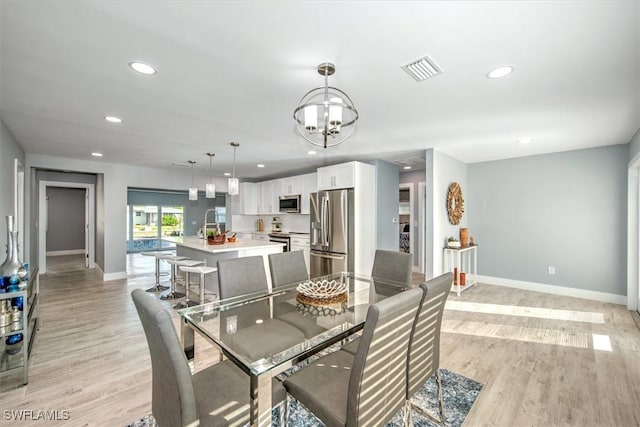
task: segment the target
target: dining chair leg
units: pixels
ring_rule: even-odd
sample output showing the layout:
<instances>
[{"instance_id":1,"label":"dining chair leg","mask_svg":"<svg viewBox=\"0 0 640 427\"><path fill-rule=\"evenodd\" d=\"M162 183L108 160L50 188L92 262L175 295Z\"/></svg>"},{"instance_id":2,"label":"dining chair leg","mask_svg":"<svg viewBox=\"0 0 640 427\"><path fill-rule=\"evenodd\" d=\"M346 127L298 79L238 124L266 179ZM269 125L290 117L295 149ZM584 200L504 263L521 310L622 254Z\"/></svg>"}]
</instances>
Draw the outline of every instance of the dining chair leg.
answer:
<instances>
[{"instance_id":1,"label":"dining chair leg","mask_svg":"<svg viewBox=\"0 0 640 427\"><path fill-rule=\"evenodd\" d=\"M289 400L289 395L287 394L283 403L282 401L279 406L279 425L282 427L286 427L287 425L288 416Z\"/></svg>"},{"instance_id":2,"label":"dining chair leg","mask_svg":"<svg viewBox=\"0 0 640 427\"><path fill-rule=\"evenodd\" d=\"M443 395L442 382L439 369L436 369L435 375L438 388L438 389L439 411L442 424L446 423L445 422L445 413L444 408Z\"/></svg>"}]
</instances>

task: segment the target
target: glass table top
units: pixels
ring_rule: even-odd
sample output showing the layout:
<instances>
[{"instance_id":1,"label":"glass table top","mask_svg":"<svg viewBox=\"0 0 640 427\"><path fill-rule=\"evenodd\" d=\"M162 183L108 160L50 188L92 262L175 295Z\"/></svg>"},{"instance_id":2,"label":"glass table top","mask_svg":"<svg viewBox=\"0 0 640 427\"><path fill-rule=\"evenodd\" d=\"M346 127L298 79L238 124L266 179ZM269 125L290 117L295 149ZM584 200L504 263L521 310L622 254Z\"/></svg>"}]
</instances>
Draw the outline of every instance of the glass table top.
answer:
<instances>
[{"instance_id":1,"label":"glass table top","mask_svg":"<svg viewBox=\"0 0 640 427\"><path fill-rule=\"evenodd\" d=\"M178 312L190 326L220 347L226 355L252 375L258 375L274 370L278 372L361 329L364 323L369 306L390 296L408 289L406 284L377 278L344 273L340 273L275 288L270 293L260 292L183 309Z\"/></svg>"}]
</instances>

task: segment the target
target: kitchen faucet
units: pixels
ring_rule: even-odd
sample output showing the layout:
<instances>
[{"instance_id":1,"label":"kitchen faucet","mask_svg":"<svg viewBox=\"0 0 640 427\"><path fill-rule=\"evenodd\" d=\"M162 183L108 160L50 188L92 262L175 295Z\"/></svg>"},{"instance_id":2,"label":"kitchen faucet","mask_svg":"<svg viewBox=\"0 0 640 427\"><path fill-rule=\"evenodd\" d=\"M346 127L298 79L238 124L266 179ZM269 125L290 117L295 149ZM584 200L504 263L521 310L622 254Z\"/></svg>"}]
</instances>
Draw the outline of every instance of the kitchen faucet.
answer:
<instances>
[{"instance_id":1,"label":"kitchen faucet","mask_svg":"<svg viewBox=\"0 0 640 427\"><path fill-rule=\"evenodd\" d=\"M217 234L220 234L220 229L218 221L218 215L217 211L214 207L213 209L207 209L204 216L204 228L203 226L204 234L205 241L208 237L207 230L208 230L208 226L215 226L215 228L217 232ZM210 223L207 222L208 214L212 211L214 215L214 222Z\"/></svg>"}]
</instances>

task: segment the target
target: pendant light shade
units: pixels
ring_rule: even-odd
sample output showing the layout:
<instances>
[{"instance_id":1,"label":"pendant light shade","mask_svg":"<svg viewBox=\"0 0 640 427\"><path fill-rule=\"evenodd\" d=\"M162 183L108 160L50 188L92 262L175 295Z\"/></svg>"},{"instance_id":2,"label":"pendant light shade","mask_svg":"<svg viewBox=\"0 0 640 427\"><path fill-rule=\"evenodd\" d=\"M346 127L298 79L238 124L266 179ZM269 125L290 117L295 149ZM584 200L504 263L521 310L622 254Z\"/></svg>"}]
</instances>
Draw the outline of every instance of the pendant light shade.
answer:
<instances>
[{"instance_id":1,"label":"pendant light shade","mask_svg":"<svg viewBox=\"0 0 640 427\"><path fill-rule=\"evenodd\" d=\"M209 170L210 176L209 180L210 182L206 184L205 189L205 194L206 198L215 198L216 196L215 191L216 193L216 187L214 183L212 182L213 178L212 173L212 160L215 155L215 153L208 152L206 156L209 156L210 166Z\"/></svg>"},{"instance_id":2,"label":"pendant light shade","mask_svg":"<svg viewBox=\"0 0 640 427\"><path fill-rule=\"evenodd\" d=\"M198 190L196 186L194 184L194 166L196 162L191 160L187 162L191 163L192 173L192 184L189 188L189 200L192 201L197 201L198 199Z\"/></svg>"},{"instance_id":3,"label":"pendant light shade","mask_svg":"<svg viewBox=\"0 0 640 427\"><path fill-rule=\"evenodd\" d=\"M232 177L228 181L228 195L239 195L239 182L238 178L234 175L236 174L235 170L236 156L236 149L240 144L236 142L229 143L234 148L233 164Z\"/></svg>"}]
</instances>

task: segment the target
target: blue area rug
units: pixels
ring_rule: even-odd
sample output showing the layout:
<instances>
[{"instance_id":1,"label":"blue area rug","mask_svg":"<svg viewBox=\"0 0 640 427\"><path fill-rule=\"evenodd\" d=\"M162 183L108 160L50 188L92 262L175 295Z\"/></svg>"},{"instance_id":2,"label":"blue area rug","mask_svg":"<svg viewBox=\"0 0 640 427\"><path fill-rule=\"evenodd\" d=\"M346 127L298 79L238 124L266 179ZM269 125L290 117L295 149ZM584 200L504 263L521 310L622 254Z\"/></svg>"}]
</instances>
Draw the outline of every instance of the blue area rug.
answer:
<instances>
[{"instance_id":1,"label":"blue area rug","mask_svg":"<svg viewBox=\"0 0 640 427\"><path fill-rule=\"evenodd\" d=\"M446 421L445 426L457 427L461 426L483 387L483 385L473 380L442 368L440 372L442 381ZM321 427L325 425L302 405L294 399L290 399L289 414L287 425L291 427ZM412 400L413 404L435 415L438 415L437 385L434 376L423 385L421 389ZM414 426L425 427L436 427L438 424L414 411L413 416ZM152 416L148 416L135 423L127 425L129 427L146 427L152 425ZM402 427L402 419L398 412L386 427ZM280 427L278 415L278 409L274 409L272 421L274 426Z\"/></svg>"}]
</instances>

